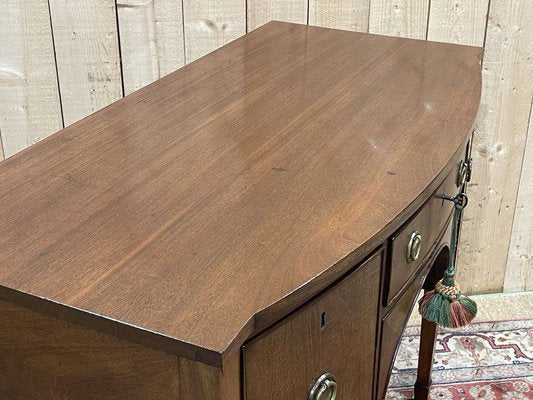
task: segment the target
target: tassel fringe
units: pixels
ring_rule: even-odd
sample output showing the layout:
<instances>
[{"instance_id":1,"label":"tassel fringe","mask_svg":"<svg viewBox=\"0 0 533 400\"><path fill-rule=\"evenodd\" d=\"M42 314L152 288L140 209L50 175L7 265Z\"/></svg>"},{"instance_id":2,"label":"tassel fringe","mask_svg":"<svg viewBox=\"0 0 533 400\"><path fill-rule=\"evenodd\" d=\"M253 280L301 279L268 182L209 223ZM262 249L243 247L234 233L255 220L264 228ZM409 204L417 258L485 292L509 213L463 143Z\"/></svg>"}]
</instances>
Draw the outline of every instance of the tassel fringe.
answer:
<instances>
[{"instance_id":1,"label":"tassel fringe","mask_svg":"<svg viewBox=\"0 0 533 400\"><path fill-rule=\"evenodd\" d=\"M466 296L462 295L457 285L450 286L446 284L441 279L437 284L434 290L426 293L419 302L419 313L426 319L444 327L456 328L466 325L474 319L477 313L477 306L475 302Z\"/></svg>"}]
</instances>

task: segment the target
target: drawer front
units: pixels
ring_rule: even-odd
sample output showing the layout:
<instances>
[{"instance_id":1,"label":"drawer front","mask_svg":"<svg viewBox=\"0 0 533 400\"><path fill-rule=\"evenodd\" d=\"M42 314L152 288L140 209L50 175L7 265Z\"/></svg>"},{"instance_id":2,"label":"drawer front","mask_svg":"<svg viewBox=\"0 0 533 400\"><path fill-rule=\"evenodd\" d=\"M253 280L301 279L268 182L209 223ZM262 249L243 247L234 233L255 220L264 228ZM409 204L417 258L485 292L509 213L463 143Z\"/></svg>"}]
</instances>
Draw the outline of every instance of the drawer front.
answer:
<instances>
[{"instance_id":1,"label":"drawer front","mask_svg":"<svg viewBox=\"0 0 533 400\"><path fill-rule=\"evenodd\" d=\"M336 285L259 337L244 346L244 380L246 400L282 400L307 399L316 380L324 374L329 372L335 376L337 384L337 399L367 400L372 398L372 388L375 351L375 341L379 302L379 282L382 259L382 251L380 251Z\"/></svg>"},{"instance_id":2,"label":"drawer front","mask_svg":"<svg viewBox=\"0 0 533 400\"><path fill-rule=\"evenodd\" d=\"M392 236L390 246L391 252L389 274L389 285L385 301L386 305L393 301L405 285L417 271L428 254L435 244L453 210L453 203L439 198L440 195L455 196L459 191L457 180L460 161L459 160L446 179L414 217Z\"/></svg>"},{"instance_id":3,"label":"drawer front","mask_svg":"<svg viewBox=\"0 0 533 400\"><path fill-rule=\"evenodd\" d=\"M384 399L394 358L405 326L410 316L413 305L422 286L422 280L412 283L412 284L390 311L384 318L382 324L380 353L379 362L378 385L378 400Z\"/></svg>"}]
</instances>

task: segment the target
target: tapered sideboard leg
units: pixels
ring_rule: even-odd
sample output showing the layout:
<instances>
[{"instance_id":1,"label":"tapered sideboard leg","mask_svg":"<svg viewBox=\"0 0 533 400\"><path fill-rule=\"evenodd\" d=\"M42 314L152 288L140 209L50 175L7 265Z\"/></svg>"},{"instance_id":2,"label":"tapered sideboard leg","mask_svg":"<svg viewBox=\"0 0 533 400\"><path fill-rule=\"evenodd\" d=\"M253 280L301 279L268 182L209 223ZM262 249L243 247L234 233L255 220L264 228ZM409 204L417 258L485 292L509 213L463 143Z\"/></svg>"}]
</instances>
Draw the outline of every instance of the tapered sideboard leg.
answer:
<instances>
[{"instance_id":1,"label":"tapered sideboard leg","mask_svg":"<svg viewBox=\"0 0 533 400\"><path fill-rule=\"evenodd\" d=\"M415 391L414 400L428 400L429 391L431 386L431 372L432 370L437 328L436 324L427 320L422 318L419 356L417 379L415 385Z\"/></svg>"}]
</instances>

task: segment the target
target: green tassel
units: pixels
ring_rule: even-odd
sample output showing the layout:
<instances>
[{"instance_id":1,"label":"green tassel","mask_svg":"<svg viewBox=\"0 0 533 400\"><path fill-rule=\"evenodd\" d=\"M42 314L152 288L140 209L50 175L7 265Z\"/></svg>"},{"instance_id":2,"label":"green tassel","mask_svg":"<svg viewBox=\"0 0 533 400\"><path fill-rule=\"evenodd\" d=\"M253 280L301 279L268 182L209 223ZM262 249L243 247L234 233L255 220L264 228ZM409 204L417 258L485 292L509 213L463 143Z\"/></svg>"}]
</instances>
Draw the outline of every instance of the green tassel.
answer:
<instances>
[{"instance_id":1,"label":"green tassel","mask_svg":"<svg viewBox=\"0 0 533 400\"><path fill-rule=\"evenodd\" d=\"M449 326L449 316L450 302L448 298L443 295L439 293L433 293L431 298L427 304L423 317L431 321L436 323L441 326Z\"/></svg>"},{"instance_id":2,"label":"green tassel","mask_svg":"<svg viewBox=\"0 0 533 400\"><path fill-rule=\"evenodd\" d=\"M457 301L462 304L462 305L468 312L472 317L472 319L476 317L477 313L477 304L473 300L466 296L462 295L458 295L458 297Z\"/></svg>"},{"instance_id":3,"label":"green tassel","mask_svg":"<svg viewBox=\"0 0 533 400\"><path fill-rule=\"evenodd\" d=\"M466 296L462 296L457 288L444 285L444 279L436 285L435 290L426 293L419 302L419 310L422 317L439 325L438 326L456 328L468 324L476 316L477 310L477 306L475 302Z\"/></svg>"},{"instance_id":4,"label":"green tassel","mask_svg":"<svg viewBox=\"0 0 533 400\"><path fill-rule=\"evenodd\" d=\"M464 193L460 193L453 198L445 196L441 198L446 200L450 200L454 202L454 210L450 246L450 255L448 267L444 275L443 279L436 284L435 289L426 293L419 302L419 311L422 317L443 327L450 327L454 328L466 325L476 316L477 310L477 306L475 302L469 298L462 295L455 281L455 260L457 247L459 223L462 211L469 201L467 197Z\"/></svg>"}]
</instances>

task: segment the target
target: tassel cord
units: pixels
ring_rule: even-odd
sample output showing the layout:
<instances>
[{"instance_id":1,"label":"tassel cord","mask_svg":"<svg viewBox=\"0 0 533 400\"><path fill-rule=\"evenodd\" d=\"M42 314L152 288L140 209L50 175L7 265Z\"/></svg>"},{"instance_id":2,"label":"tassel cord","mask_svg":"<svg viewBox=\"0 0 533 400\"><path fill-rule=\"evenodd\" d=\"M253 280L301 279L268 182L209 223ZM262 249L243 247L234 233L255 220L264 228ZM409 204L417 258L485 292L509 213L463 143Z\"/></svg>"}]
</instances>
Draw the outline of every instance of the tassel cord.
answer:
<instances>
[{"instance_id":1,"label":"tassel cord","mask_svg":"<svg viewBox=\"0 0 533 400\"><path fill-rule=\"evenodd\" d=\"M462 211L467 204L468 200L467 196L463 193L459 193L456 197L441 196L444 200L454 201L454 206L451 237L449 262L443 278L436 284L434 289L425 293L419 303L419 312L425 319L434 322L440 326L456 328L467 324L477 315L477 306L475 302L466 296L462 295L460 290L454 279L459 226Z\"/></svg>"},{"instance_id":2,"label":"tassel cord","mask_svg":"<svg viewBox=\"0 0 533 400\"><path fill-rule=\"evenodd\" d=\"M455 268L457 250L459 227L462 211L466 206L468 202L468 197L463 193L459 193L458 195L451 199L454 203L454 212L453 216L451 237L449 262L443 283L448 286L454 286Z\"/></svg>"}]
</instances>

